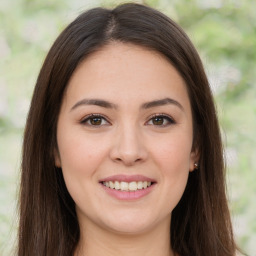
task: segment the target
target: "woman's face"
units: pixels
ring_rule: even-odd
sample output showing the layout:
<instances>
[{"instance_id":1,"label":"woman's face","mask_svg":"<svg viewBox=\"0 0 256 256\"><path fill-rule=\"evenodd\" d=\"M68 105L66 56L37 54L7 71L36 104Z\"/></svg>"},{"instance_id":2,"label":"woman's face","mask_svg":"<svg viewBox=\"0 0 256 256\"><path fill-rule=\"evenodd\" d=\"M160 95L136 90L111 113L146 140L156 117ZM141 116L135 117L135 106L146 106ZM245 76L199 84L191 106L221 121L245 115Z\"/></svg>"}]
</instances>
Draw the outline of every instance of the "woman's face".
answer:
<instances>
[{"instance_id":1,"label":"woman's face","mask_svg":"<svg viewBox=\"0 0 256 256\"><path fill-rule=\"evenodd\" d=\"M193 171L196 155L192 150L193 135L191 107L185 84L180 75L166 59L156 52L132 44L112 43L89 57L78 66L70 80L63 101L58 121L57 132L58 151L55 156L56 165L62 168L65 182L68 190L75 203L79 222L82 227L93 227L115 232L134 234L148 231L161 225L165 227L170 224L171 213L179 201L183 193L187 182L189 171Z\"/></svg>"}]
</instances>

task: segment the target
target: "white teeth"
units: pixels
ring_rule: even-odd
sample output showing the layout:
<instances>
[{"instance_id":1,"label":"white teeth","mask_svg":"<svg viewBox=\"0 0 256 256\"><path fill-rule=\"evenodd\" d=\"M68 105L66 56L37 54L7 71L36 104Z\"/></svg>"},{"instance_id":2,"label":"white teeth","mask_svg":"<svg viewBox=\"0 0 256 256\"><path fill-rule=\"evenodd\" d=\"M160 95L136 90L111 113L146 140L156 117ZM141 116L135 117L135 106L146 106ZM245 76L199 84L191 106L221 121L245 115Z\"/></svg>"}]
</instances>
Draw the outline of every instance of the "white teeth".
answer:
<instances>
[{"instance_id":1,"label":"white teeth","mask_svg":"<svg viewBox=\"0 0 256 256\"><path fill-rule=\"evenodd\" d=\"M135 182L130 182L129 185L129 190L132 191L136 191L137 189L137 183Z\"/></svg>"},{"instance_id":2,"label":"white teeth","mask_svg":"<svg viewBox=\"0 0 256 256\"><path fill-rule=\"evenodd\" d=\"M109 187L112 189L116 188L115 187L114 183L111 181L109 181Z\"/></svg>"},{"instance_id":3,"label":"white teeth","mask_svg":"<svg viewBox=\"0 0 256 256\"><path fill-rule=\"evenodd\" d=\"M140 180L137 184L137 188L140 189L144 188L143 187L143 182L141 181Z\"/></svg>"},{"instance_id":4,"label":"white teeth","mask_svg":"<svg viewBox=\"0 0 256 256\"><path fill-rule=\"evenodd\" d=\"M120 185L120 190L124 191L128 191L129 185L127 182L121 182Z\"/></svg>"},{"instance_id":5,"label":"white teeth","mask_svg":"<svg viewBox=\"0 0 256 256\"><path fill-rule=\"evenodd\" d=\"M151 182L143 181L136 182L134 181L127 183L129 182L120 181L122 182L116 181L109 181L107 182L103 182L103 185L112 189L114 189L124 191L135 191L143 189L145 189L150 186L153 184Z\"/></svg>"},{"instance_id":6,"label":"white teeth","mask_svg":"<svg viewBox=\"0 0 256 256\"><path fill-rule=\"evenodd\" d=\"M114 185L115 183L115 189L119 190L120 188L120 183L117 181L115 181Z\"/></svg>"}]
</instances>

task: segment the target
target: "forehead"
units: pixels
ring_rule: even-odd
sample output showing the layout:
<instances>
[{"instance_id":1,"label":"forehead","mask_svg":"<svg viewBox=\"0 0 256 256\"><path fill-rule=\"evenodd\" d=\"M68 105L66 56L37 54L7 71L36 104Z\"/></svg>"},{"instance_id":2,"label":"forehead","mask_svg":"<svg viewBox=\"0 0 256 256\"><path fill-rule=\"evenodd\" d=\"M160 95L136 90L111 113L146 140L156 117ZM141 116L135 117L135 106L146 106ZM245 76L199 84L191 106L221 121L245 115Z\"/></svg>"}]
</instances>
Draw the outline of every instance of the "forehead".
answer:
<instances>
[{"instance_id":1,"label":"forehead","mask_svg":"<svg viewBox=\"0 0 256 256\"><path fill-rule=\"evenodd\" d=\"M82 97L104 98L110 101L119 101L128 98L133 101L149 101L153 98L158 98L175 97L185 102L183 104L189 104L189 100L185 83L182 78L166 57L156 51L151 50L137 45L117 42L114 42L103 47L96 52L88 56L77 68L73 74L69 82L66 96L78 99Z\"/></svg>"}]
</instances>

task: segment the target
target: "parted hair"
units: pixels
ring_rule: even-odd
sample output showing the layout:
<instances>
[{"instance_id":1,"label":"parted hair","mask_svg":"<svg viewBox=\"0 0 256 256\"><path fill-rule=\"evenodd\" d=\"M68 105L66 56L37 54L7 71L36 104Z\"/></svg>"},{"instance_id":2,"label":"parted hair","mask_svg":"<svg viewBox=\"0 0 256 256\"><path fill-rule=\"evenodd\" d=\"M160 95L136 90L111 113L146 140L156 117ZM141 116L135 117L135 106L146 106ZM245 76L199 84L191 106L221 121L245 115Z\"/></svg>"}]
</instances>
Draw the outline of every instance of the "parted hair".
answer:
<instances>
[{"instance_id":1,"label":"parted hair","mask_svg":"<svg viewBox=\"0 0 256 256\"><path fill-rule=\"evenodd\" d=\"M175 252L181 256L234 256L236 251L226 193L225 174L223 151L219 126L212 94L200 57L187 35L175 22L160 12L150 7L143 5L130 3L120 5L113 9L95 8L84 12L65 28L56 40L47 55L39 74L34 91L24 133L19 204L20 213L18 243L18 256L68 256L73 255L80 237L79 225L75 209L75 204L66 188L61 169L55 166L54 153L57 147L56 136L57 122L64 93L68 83L75 69L86 57L112 42L119 42L132 44L156 51L163 55L177 70L185 82L191 105L193 118L194 146L200 154L199 169L190 173L185 191L180 201L173 211L170 230L171 238L170 244Z\"/></svg>"}]
</instances>

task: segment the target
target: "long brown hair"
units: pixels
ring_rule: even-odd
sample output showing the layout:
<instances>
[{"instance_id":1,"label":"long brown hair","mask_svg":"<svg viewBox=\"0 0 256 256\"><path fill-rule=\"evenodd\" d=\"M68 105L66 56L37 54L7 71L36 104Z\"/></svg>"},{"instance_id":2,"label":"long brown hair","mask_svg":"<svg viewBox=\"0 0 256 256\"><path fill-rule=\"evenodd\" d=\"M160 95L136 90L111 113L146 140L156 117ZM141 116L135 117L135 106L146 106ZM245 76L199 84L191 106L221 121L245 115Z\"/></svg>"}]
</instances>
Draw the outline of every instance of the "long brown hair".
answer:
<instances>
[{"instance_id":1,"label":"long brown hair","mask_svg":"<svg viewBox=\"0 0 256 256\"><path fill-rule=\"evenodd\" d=\"M196 50L185 33L175 22L156 10L139 4L123 4L112 10L101 8L92 9L82 14L63 31L54 43L47 56L40 72L35 88L25 130L23 148L22 170L20 194L20 218L18 256L28 256L32 255L43 256L69 256L73 254L79 240L80 234L74 203L67 190L64 182L61 169L56 168L54 162L54 151L57 147L56 138L56 131L57 121L62 100L67 84L78 64L89 55L112 41L118 41L136 44L157 51L167 58L181 75L186 83L193 113L194 131L194 145L200 153L199 169L189 174L189 178L184 194L172 214L171 231L171 247L181 256L193 255L200 256L234 256L236 249L233 237L231 222L227 203L225 183L225 173L222 143L212 95L209 86L201 61Z\"/></svg>"}]
</instances>

